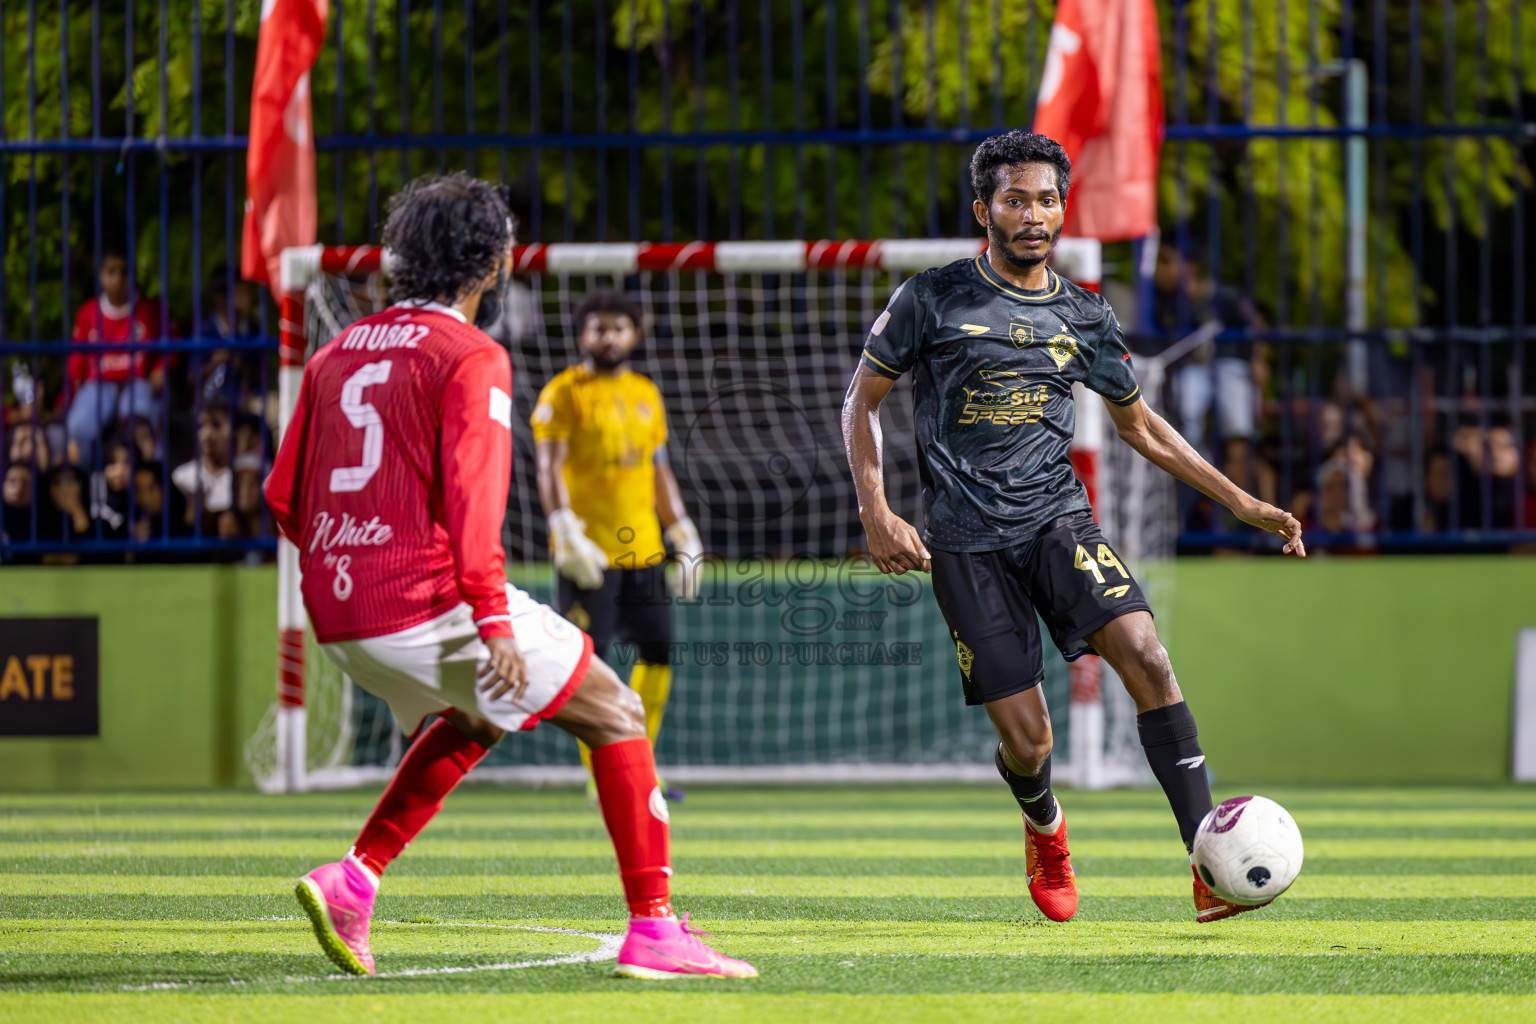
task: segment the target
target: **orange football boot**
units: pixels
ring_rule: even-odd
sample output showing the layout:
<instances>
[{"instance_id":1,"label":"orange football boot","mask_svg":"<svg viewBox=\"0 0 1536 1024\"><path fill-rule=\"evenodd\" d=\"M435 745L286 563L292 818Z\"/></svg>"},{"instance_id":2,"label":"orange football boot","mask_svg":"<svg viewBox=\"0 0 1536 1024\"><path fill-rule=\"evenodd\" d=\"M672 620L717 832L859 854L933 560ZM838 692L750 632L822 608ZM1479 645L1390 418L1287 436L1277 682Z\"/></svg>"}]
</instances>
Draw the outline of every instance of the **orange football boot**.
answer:
<instances>
[{"instance_id":1,"label":"orange football boot","mask_svg":"<svg viewBox=\"0 0 1536 1024\"><path fill-rule=\"evenodd\" d=\"M1273 900L1257 905L1243 905L1230 902L1216 896L1201 878L1198 869L1192 864L1192 870L1194 875L1193 898L1197 913L1196 921L1202 923L1220 920L1269 905Z\"/></svg>"},{"instance_id":2,"label":"orange football boot","mask_svg":"<svg viewBox=\"0 0 1536 1024\"><path fill-rule=\"evenodd\" d=\"M1026 870L1028 887L1032 900L1046 917L1057 922L1067 921L1075 915L1078 905L1078 895L1075 883L1075 872L1071 864L1068 847L1068 836L1063 813L1058 803L1059 826L1054 834L1044 834L1037 831L1026 817Z\"/></svg>"}]
</instances>

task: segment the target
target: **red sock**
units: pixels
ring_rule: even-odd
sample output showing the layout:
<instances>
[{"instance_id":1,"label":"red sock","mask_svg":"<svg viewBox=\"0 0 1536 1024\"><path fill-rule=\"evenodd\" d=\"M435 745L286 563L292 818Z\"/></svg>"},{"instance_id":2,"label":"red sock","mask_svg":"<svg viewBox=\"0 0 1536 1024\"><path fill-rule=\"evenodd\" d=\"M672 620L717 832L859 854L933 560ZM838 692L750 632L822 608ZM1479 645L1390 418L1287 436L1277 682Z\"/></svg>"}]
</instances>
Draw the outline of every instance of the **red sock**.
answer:
<instances>
[{"instance_id":1,"label":"red sock","mask_svg":"<svg viewBox=\"0 0 1536 1024\"><path fill-rule=\"evenodd\" d=\"M387 866L440 810L444 799L467 773L484 757L488 749L464 736L447 720L439 718L417 738L405 754L389 784L356 840L354 853L376 874L382 874Z\"/></svg>"},{"instance_id":2,"label":"red sock","mask_svg":"<svg viewBox=\"0 0 1536 1024\"><path fill-rule=\"evenodd\" d=\"M603 816L616 851L624 893L633 917L665 917L671 915L669 884L669 829L666 804L656 783L656 770L650 741L642 737L598 747L592 751L592 768Z\"/></svg>"}]
</instances>

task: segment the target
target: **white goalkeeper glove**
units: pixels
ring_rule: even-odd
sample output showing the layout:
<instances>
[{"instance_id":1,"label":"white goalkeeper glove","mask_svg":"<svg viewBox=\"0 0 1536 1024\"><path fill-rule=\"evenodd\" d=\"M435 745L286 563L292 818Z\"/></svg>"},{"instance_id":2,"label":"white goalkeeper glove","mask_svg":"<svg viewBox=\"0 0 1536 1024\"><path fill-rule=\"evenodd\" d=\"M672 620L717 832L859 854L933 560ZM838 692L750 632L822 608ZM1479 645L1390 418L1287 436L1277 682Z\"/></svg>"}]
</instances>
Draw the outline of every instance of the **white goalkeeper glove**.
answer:
<instances>
[{"instance_id":1,"label":"white goalkeeper glove","mask_svg":"<svg viewBox=\"0 0 1536 1024\"><path fill-rule=\"evenodd\" d=\"M609 563L606 553L584 533L585 522L576 515L572 509L564 508L553 513L548 520L556 570L584 590L596 590L602 586L605 571Z\"/></svg>"},{"instance_id":2,"label":"white goalkeeper glove","mask_svg":"<svg viewBox=\"0 0 1536 1024\"><path fill-rule=\"evenodd\" d=\"M673 570L670 574L669 582L672 595L683 600L691 600L698 597L701 589L703 550L700 534L690 518L684 516L665 529L664 536L673 546L676 556Z\"/></svg>"}]
</instances>

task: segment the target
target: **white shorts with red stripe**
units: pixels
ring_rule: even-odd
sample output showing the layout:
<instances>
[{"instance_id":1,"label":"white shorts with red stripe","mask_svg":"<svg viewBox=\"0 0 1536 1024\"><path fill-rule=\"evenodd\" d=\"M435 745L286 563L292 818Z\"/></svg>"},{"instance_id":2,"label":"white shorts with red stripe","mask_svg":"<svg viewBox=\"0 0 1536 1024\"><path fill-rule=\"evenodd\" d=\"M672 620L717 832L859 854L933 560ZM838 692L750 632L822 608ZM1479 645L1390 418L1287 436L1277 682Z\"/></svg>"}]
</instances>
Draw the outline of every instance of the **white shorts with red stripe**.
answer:
<instances>
[{"instance_id":1,"label":"white shorts with red stripe","mask_svg":"<svg viewBox=\"0 0 1536 1024\"><path fill-rule=\"evenodd\" d=\"M509 694L492 701L476 687L476 678L489 660L489 649L481 640L469 606L463 604L430 621L387 635L320 645L328 657L358 685L387 702L400 728L409 736L427 715L455 709L476 715L507 731L528 730L557 713L577 688L587 672L593 650L591 637L557 613L509 583L506 590L515 639L526 666L528 686L519 699Z\"/></svg>"}]
</instances>

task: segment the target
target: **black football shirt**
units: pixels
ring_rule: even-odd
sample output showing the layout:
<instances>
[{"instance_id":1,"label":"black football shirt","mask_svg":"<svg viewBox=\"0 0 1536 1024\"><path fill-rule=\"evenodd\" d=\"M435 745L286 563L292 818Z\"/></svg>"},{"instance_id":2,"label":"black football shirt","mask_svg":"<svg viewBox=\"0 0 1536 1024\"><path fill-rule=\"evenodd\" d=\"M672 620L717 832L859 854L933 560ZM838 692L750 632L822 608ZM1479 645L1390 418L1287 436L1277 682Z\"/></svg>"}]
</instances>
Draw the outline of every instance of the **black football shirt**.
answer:
<instances>
[{"instance_id":1,"label":"black football shirt","mask_svg":"<svg viewBox=\"0 0 1536 1024\"><path fill-rule=\"evenodd\" d=\"M923 538L929 546L956 552L997 550L1032 538L1058 516L1090 508L1085 488L1073 473L1068 453L1076 418L1071 386L1077 381L1120 406L1138 401L1139 390L1120 326L1104 299L1048 271L1048 286L1037 291L1020 290L998 276L981 256L919 273L900 286L870 331L861 358L871 370L893 380L910 371L914 377L915 421L926 521Z\"/></svg>"}]
</instances>

